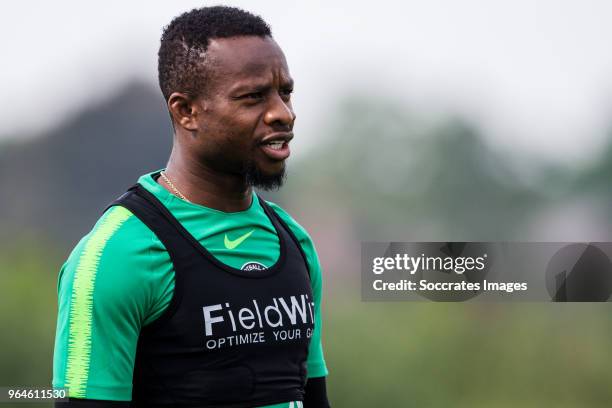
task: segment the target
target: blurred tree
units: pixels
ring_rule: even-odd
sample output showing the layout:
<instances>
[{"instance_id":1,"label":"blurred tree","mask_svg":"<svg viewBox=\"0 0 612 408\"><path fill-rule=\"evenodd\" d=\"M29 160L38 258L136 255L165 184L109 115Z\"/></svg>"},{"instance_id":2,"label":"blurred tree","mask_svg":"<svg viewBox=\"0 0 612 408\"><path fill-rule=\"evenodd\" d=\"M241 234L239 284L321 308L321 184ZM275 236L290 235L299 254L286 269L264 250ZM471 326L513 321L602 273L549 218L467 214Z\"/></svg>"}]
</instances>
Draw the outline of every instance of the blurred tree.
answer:
<instances>
[{"instance_id":1,"label":"blurred tree","mask_svg":"<svg viewBox=\"0 0 612 408\"><path fill-rule=\"evenodd\" d=\"M136 180L140 174L165 166L172 140L172 133L162 97L147 85L135 82L127 85L118 95L102 103L88 107L55 129L24 142L17 141L3 146L0 155L0 185L4 188L0 198L0 223L5 230L26 231L48 235L66 248L72 246L93 224L108 203Z\"/></svg>"},{"instance_id":2,"label":"blurred tree","mask_svg":"<svg viewBox=\"0 0 612 408\"><path fill-rule=\"evenodd\" d=\"M337 121L324 138L324 142L294 172L299 181L292 181L295 190L282 191L288 197L295 197L307 185L311 191L302 195L308 197L319 196L323 190L327 201L332 199L346 211L352 214L354 222L367 240L390 240L393 236L398 240L495 240L512 239L543 202L538 190L524 184L514 170L512 160L496 152L487 146L474 126L460 119L453 118L430 124L420 121L406 113L402 105L388 101L353 98L348 101L337 116Z\"/></svg>"}]
</instances>

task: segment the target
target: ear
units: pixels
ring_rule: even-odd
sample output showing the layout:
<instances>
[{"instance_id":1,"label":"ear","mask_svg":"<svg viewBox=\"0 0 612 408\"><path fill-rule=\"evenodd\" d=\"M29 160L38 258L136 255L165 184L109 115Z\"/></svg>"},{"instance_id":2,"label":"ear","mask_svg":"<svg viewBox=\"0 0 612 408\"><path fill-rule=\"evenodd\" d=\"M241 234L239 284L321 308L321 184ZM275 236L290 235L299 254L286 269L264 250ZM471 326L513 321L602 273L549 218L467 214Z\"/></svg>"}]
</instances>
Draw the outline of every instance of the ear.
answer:
<instances>
[{"instance_id":1,"label":"ear","mask_svg":"<svg viewBox=\"0 0 612 408\"><path fill-rule=\"evenodd\" d=\"M176 124L191 132L198 130L197 116L200 112L197 103L197 98L185 93L175 92L170 95L167 102L168 109Z\"/></svg>"}]
</instances>

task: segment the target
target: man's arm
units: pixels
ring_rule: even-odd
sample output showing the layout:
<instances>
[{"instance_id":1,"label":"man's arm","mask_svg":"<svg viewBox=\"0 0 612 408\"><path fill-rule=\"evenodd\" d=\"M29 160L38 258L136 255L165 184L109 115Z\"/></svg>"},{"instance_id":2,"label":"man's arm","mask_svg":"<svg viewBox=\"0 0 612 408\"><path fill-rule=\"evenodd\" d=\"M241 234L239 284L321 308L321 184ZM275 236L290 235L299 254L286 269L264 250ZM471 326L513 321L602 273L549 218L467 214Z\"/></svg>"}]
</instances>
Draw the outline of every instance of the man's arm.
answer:
<instances>
[{"instance_id":1,"label":"man's arm","mask_svg":"<svg viewBox=\"0 0 612 408\"><path fill-rule=\"evenodd\" d=\"M322 323L321 307L322 289L322 283L321 268L315 248L309 236L303 243L301 243L308 261L311 274L311 281L315 306L315 326L307 360L308 372L309 377L305 389L305 393L304 408L326 408L330 407L327 396L326 383L326 376L328 373L323 354L321 335Z\"/></svg>"},{"instance_id":2,"label":"man's arm","mask_svg":"<svg viewBox=\"0 0 612 408\"><path fill-rule=\"evenodd\" d=\"M314 378L309 378L306 385L305 391L304 408L329 408L330 406L327 396L326 385L326 377L318 377Z\"/></svg>"},{"instance_id":3,"label":"man's arm","mask_svg":"<svg viewBox=\"0 0 612 408\"><path fill-rule=\"evenodd\" d=\"M137 343L141 327L159 315L165 306L160 300L159 287L174 287L163 280L168 278L155 268L151 231L126 209L122 207L113 207L102 216L93 229L77 246L61 269L58 280L58 313L53 366L53 387L68 387L69 402L55 404L62 407L105 407L130 406L133 370Z\"/></svg>"},{"instance_id":4,"label":"man's arm","mask_svg":"<svg viewBox=\"0 0 612 408\"><path fill-rule=\"evenodd\" d=\"M313 242L306 230L300 225L286 212L276 204L269 202L270 205L287 225L291 230L298 240L304 252L310 273L312 289L315 307L315 326L311 340L307 361L308 377L308 381L306 385L305 407L316 408L325 408L329 406L327 399L326 382L326 378L328 371L324 357L321 337L322 331L322 314L321 310L322 292L322 270L318 256Z\"/></svg>"}]
</instances>

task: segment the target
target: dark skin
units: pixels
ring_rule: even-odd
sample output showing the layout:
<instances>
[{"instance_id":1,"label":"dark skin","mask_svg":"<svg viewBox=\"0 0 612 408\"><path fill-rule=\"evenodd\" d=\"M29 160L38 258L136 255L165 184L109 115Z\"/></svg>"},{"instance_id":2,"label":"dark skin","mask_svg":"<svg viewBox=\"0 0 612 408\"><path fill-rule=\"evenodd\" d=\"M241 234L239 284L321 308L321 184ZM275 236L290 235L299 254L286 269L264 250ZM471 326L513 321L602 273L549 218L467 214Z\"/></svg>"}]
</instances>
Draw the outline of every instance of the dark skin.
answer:
<instances>
[{"instance_id":1,"label":"dark skin","mask_svg":"<svg viewBox=\"0 0 612 408\"><path fill-rule=\"evenodd\" d=\"M292 131L295 119L290 97L293 89L293 84L283 52L271 37L244 36L240 37L212 39L206 52L207 87L200 96L194 98L185 93L175 92L168 99L168 108L173 119L175 131L173 147L165 173L177 189L191 202L226 212L244 211L252 204L252 189L244 174L244 167L251 162L263 175L272 176L282 173L285 165L285 159L267 153L262 144L274 140L289 141L293 136ZM174 194L173 189L160 177L157 181Z\"/></svg>"}]
</instances>

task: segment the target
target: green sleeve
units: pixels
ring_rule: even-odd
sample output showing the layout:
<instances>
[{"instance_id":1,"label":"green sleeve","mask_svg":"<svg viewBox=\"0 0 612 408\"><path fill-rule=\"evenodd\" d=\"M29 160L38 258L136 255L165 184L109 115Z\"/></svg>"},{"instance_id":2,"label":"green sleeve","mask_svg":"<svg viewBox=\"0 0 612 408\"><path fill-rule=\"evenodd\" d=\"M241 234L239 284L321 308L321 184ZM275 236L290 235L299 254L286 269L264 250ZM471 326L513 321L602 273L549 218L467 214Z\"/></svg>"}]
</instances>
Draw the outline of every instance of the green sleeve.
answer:
<instances>
[{"instance_id":1,"label":"green sleeve","mask_svg":"<svg viewBox=\"0 0 612 408\"><path fill-rule=\"evenodd\" d=\"M276 204L269 202L270 206L275 210L282 220L286 223L298 240L305 254L311 277L311 282L315 306L315 327L311 341L307 360L308 376L310 378L328 376L328 370L324 358L321 336L322 332L321 300L322 296L322 274L321 267L313 241L305 229L299 224L286 212Z\"/></svg>"},{"instance_id":2,"label":"green sleeve","mask_svg":"<svg viewBox=\"0 0 612 408\"><path fill-rule=\"evenodd\" d=\"M91 399L131 401L132 379L136 348L141 327L156 318L165 308L168 297L164 290L173 286L173 276L158 266L167 261L156 255L152 239L152 232L124 207L113 207L102 216L89 234L84 237L75 248L61 269L58 279L58 312L53 365L53 387L69 387L69 397Z\"/></svg>"}]
</instances>

